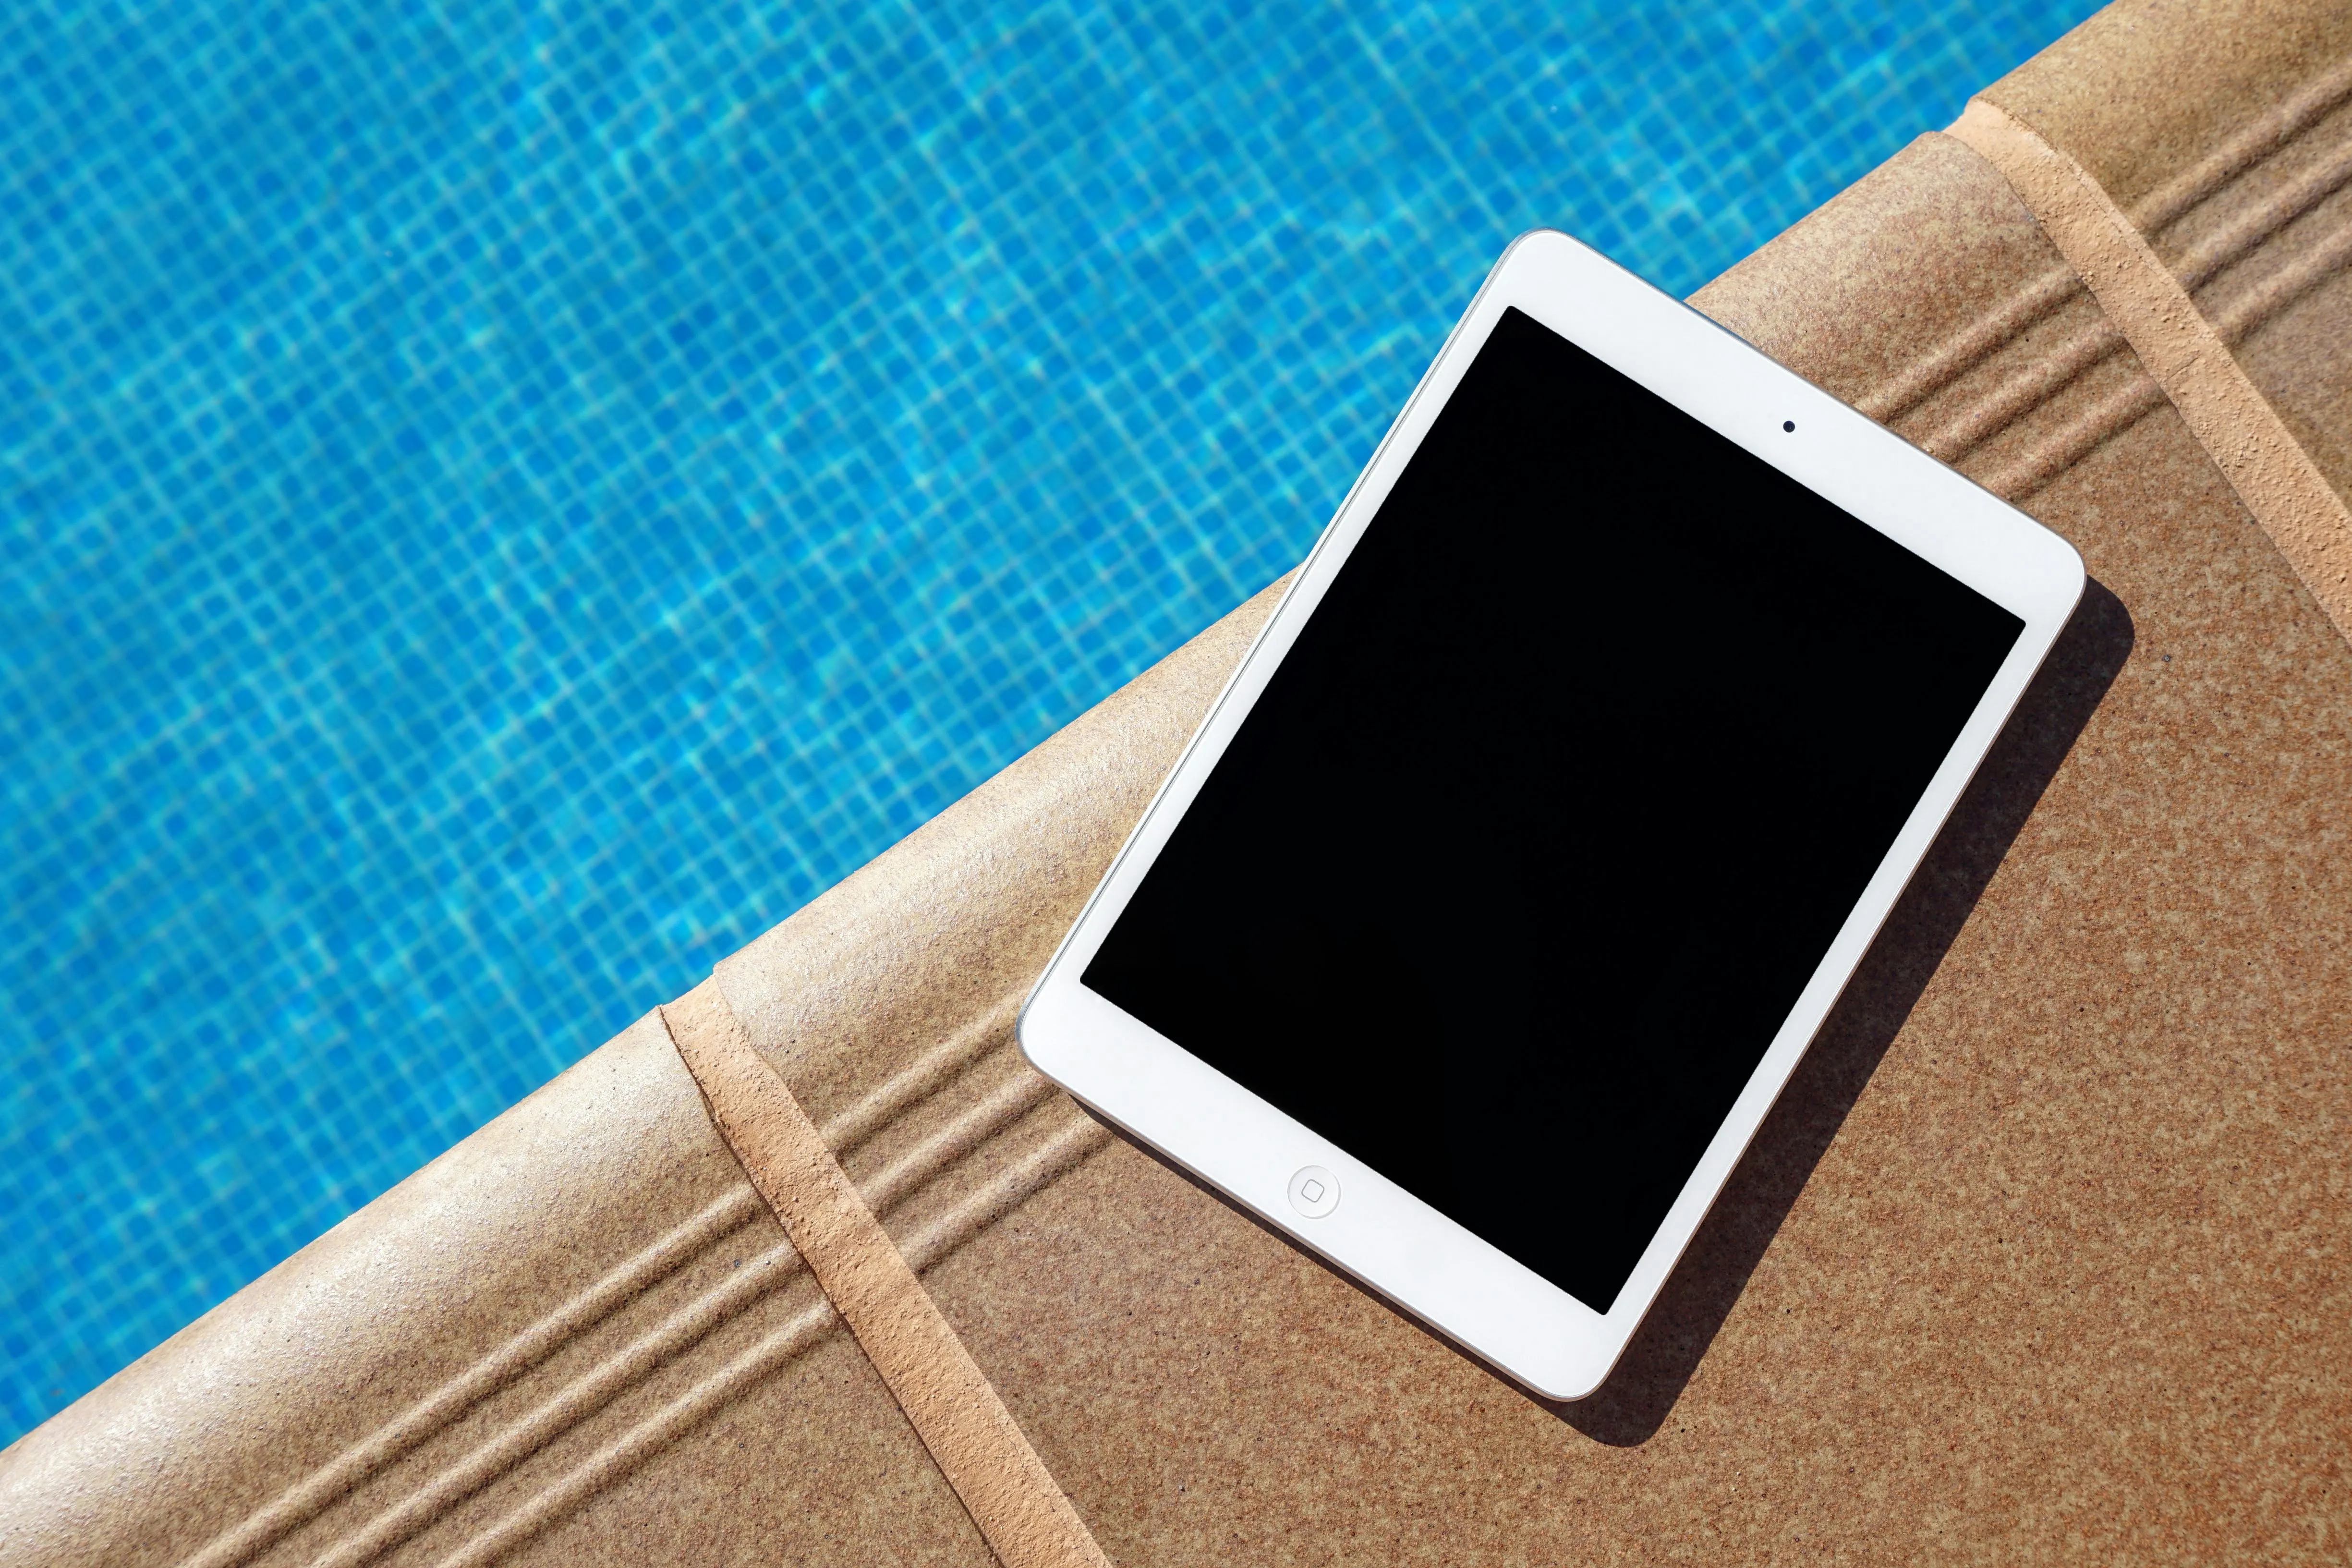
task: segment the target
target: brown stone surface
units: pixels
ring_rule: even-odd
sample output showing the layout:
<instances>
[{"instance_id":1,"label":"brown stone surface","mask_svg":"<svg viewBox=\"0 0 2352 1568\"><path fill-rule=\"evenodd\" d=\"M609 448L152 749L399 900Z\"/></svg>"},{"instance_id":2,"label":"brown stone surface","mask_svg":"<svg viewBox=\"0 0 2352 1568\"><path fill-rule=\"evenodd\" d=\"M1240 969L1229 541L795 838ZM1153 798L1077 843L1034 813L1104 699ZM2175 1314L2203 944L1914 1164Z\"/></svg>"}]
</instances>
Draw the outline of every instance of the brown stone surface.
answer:
<instances>
[{"instance_id":1,"label":"brown stone surface","mask_svg":"<svg viewBox=\"0 0 2352 1568\"><path fill-rule=\"evenodd\" d=\"M1983 94L2027 122L2075 159L2128 211L2230 140L2231 134L2352 56L2352 6L2300 0L2116 0L2041 54L1987 89Z\"/></svg>"},{"instance_id":2,"label":"brown stone surface","mask_svg":"<svg viewBox=\"0 0 2352 1568\"><path fill-rule=\"evenodd\" d=\"M1024 1428L1116 1563L1985 1562L2342 1563L2352 1529L2352 655L2242 507L1990 169L1931 135L1701 294L1698 305L2012 496L2080 547L2096 581L2084 609L1889 924L1619 1371L1592 1401L1557 1410L1532 1402L1129 1145L1106 1140L1006 1047L1011 1013L1265 611L1255 603L719 970L719 987L836 1147ZM985 1563L985 1550L845 1335L799 1331L816 1297L725 1152L657 1027L641 1025L0 1457L0 1563ZM2352 54L2352 40L2313 46L2284 6L2118 7L2002 85L2003 102L2111 177L2155 187ZM2332 274L2265 315L2242 341L2250 372L2341 484L2346 387ZM2323 114L2150 237L2175 263L2334 143ZM2346 231L2325 203L2273 227L2196 294L2210 313L2242 282L2318 257ZM2217 40L2158 93L2147 41Z\"/></svg>"}]
</instances>

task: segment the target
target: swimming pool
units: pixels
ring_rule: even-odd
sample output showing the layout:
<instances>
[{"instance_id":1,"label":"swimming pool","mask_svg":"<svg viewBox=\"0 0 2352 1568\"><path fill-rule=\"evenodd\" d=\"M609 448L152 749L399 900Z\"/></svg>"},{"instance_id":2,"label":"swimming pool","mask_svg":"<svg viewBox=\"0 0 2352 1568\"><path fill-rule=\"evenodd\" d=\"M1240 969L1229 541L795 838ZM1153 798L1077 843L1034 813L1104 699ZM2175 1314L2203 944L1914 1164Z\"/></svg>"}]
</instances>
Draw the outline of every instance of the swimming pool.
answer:
<instances>
[{"instance_id":1,"label":"swimming pool","mask_svg":"<svg viewBox=\"0 0 2352 1568\"><path fill-rule=\"evenodd\" d=\"M1678 292L1696 287L2095 7L2028 0L1965 16L1927 5L1326 9L656 5L621 9L199 5L151 11L33 2L0 21L0 446L7 1000L0 1192L0 1441L17 1436L415 1168L889 844L1292 563L1312 538L1494 255L1526 226L1563 226Z\"/></svg>"}]
</instances>

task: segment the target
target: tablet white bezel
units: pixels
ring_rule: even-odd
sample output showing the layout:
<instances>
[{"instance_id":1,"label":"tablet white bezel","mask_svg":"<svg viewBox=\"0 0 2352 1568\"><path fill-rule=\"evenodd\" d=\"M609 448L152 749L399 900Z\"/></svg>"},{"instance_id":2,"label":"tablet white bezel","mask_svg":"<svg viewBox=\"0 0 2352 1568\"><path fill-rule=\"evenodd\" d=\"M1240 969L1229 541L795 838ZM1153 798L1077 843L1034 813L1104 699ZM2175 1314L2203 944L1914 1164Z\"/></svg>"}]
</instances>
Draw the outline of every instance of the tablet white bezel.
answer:
<instances>
[{"instance_id":1,"label":"tablet white bezel","mask_svg":"<svg viewBox=\"0 0 2352 1568\"><path fill-rule=\"evenodd\" d=\"M1018 1037L1031 1062L1073 1095L1323 1258L1542 1396L1581 1399L1604 1380L2079 600L2085 580L2078 554L2058 536L1693 310L1560 233L1539 230L1519 238L1498 261L1045 973L1022 1013ZM1083 985L1079 978L1507 307L1528 315L2021 617L2026 626L1607 1314L1599 1314ZM1288 1201L1292 1175L1310 1164L1336 1173L1341 1200L1327 1217L1305 1218Z\"/></svg>"}]
</instances>

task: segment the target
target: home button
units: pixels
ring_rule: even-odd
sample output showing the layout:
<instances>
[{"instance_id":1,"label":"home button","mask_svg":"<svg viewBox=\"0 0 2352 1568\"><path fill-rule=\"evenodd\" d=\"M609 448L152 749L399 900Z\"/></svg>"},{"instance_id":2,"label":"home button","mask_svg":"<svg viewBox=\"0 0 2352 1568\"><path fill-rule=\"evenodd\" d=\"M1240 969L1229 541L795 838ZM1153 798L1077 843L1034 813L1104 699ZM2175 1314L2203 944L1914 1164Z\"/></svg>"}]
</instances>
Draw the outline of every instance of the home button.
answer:
<instances>
[{"instance_id":1,"label":"home button","mask_svg":"<svg viewBox=\"0 0 2352 1568\"><path fill-rule=\"evenodd\" d=\"M1340 1192L1337 1178L1328 1170L1315 1164L1301 1169L1291 1178L1288 1188L1289 1201L1296 1211L1305 1218L1318 1219L1328 1216L1339 1205Z\"/></svg>"}]
</instances>

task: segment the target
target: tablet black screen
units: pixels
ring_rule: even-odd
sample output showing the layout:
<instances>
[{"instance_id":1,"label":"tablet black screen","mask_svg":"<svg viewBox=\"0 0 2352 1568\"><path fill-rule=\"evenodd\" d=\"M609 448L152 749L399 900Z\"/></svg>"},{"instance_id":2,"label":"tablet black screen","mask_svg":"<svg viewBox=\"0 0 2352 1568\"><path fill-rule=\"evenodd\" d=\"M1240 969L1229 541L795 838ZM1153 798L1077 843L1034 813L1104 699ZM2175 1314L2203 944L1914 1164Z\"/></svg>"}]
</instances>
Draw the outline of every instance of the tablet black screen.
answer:
<instances>
[{"instance_id":1,"label":"tablet black screen","mask_svg":"<svg viewBox=\"0 0 2352 1568\"><path fill-rule=\"evenodd\" d=\"M1607 1310L2023 626L2020 619L1512 309L1500 321L1090 966L1085 984L1600 1311Z\"/></svg>"}]
</instances>

